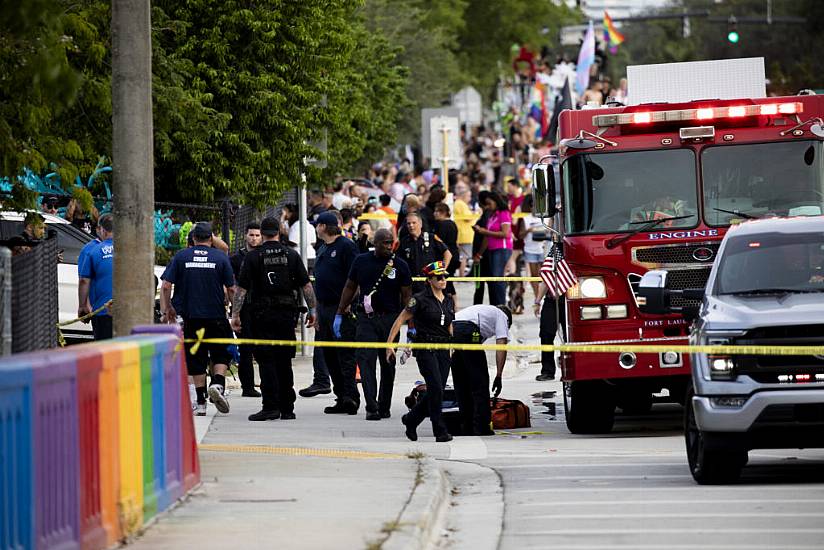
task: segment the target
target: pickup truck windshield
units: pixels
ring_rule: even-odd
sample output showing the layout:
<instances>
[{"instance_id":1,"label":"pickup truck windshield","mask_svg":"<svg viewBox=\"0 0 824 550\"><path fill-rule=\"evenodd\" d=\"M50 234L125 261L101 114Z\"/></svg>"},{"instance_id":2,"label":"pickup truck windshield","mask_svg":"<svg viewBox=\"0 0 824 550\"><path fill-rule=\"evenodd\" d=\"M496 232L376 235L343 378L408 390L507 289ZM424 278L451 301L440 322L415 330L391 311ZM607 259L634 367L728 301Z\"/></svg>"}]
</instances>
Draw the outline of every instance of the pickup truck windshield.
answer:
<instances>
[{"instance_id":1,"label":"pickup truck windshield","mask_svg":"<svg viewBox=\"0 0 824 550\"><path fill-rule=\"evenodd\" d=\"M713 226L729 225L732 219L746 219L775 216L790 216L821 215L824 211L824 158L821 141L791 141L789 142L710 147L702 151L703 193L704 215L707 224Z\"/></svg>"},{"instance_id":2,"label":"pickup truck windshield","mask_svg":"<svg viewBox=\"0 0 824 550\"><path fill-rule=\"evenodd\" d=\"M693 151L688 149L624 152L574 156L564 162L564 204L566 228L569 233L613 233L633 231L647 222L667 218L659 224L650 226L646 231L664 228L693 227L698 224L695 157Z\"/></svg>"},{"instance_id":3,"label":"pickup truck windshield","mask_svg":"<svg viewBox=\"0 0 824 550\"><path fill-rule=\"evenodd\" d=\"M807 292L824 292L824 231L812 233L767 233L756 235L745 235L731 238L725 247L723 259L719 264L715 288L717 294L756 294Z\"/></svg>"}]
</instances>

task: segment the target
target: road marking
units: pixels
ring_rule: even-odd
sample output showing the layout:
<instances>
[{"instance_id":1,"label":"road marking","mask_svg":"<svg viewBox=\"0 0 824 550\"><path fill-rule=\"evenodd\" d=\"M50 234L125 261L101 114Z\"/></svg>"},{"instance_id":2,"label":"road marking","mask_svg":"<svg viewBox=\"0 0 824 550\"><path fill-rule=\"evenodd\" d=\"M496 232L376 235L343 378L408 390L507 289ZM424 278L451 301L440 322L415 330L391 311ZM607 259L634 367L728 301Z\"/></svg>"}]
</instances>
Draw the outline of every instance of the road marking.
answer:
<instances>
[{"instance_id":1,"label":"road marking","mask_svg":"<svg viewBox=\"0 0 824 550\"><path fill-rule=\"evenodd\" d=\"M732 489L736 491L756 491L760 492L771 491L785 491L791 488L798 490L803 487L810 491L817 490L824 493L824 485L804 486L797 484L785 484L781 485L763 485L745 486L737 485L733 487L713 487L692 485L681 487L601 487L597 488L581 487L527 489L512 491L519 494L538 493L575 492L623 492L636 491L640 493L647 492L668 492L687 491L695 493L705 493L714 494L718 493L729 494Z\"/></svg>"},{"instance_id":2,"label":"road marking","mask_svg":"<svg viewBox=\"0 0 824 550\"><path fill-rule=\"evenodd\" d=\"M486 459L488 454L487 447L481 437L474 436L468 437L459 437L450 442L450 454L448 458L451 460L481 460Z\"/></svg>"},{"instance_id":3,"label":"road marking","mask_svg":"<svg viewBox=\"0 0 824 550\"><path fill-rule=\"evenodd\" d=\"M511 506L526 507L537 507L577 505L612 506L616 504L625 505L665 505L742 504L768 503L771 504L815 504L824 503L824 499L736 499L686 500L681 499L675 500L613 500L609 502L590 500L554 500L543 502L528 502L513 504ZM551 517L557 517L556 514Z\"/></svg>"},{"instance_id":4,"label":"road marking","mask_svg":"<svg viewBox=\"0 0 824 550\"><path fill-rule=\"evenodd\" d=\"M569 467L573 468L580 467L645 467L668 466L681 466L688 467L686 460L682 462L639 463L560 463L528 464L517 464L511 465L505 464L485 463L486 465L500 469L505 471L511 469L531 469L554 468L560 468Z\"/></svg>"},{"instance_id":5,"label":"road marking","mask_svg":"<svg viewBox=\"0 0 824 550\"><path fill-rule=\"evenodd\" d=\"M408 459L406 455L400 454L337 449L321 449L286 447L279 447L248 445L235 445L206 444L197 446L200 451L237 453L252 454L268 454L290 456L309 456L331 458L362 459Z\"/></svg>"},{"instance_id":6,"label":"road marking","mask_svg":"<svg viewBox=\"0 0 824 550\"><path fill-rule=\"evenodd\" d=\"M774 544L761 545L745 544L719 544L711 543L707 546L693 544L685 545L675 545L668 543L664 546L660 544L615 544L611 543L607 545L594 545L590 544L572 545L564 545L552 544L551 549L556 550L643 550L649 549L654 550L660 550L665 547L668 550L695 550L698 548L711 548L714 550L777 550ZM821 550L821 545L795 545L789 546L782 544L781 550ZM519 535L506 535L506 537L516 537Z\"/></svg>"},{"instance_id":7,"label":"road marking","mask_svg":"<svg viewBox=\"0 0 824 550\"><path fill-rule=\"evenodd\" d=\"M629 535L652 534L686 534L694 538L698 534L736 534L743 533L747 535L754 534L765 534L772 535L780 533L795 534L809 534L824 533L824 528L755 529L744 527L739 529L723 528L703 528L694 526L681 529L646 529L642 528L634 529L603 529L582 531L577 529L568 529L533 531L519 531L517 536L543 536L566 535L572 536L609 535L625 534ZM665 548L671 548L668 544Z\"/></svg>"},{"instance_id":8,"label":"road marking","mask_svg":"<svg viewBox=\"0 0 824 550\"><path fill-rule=\"evenodd\" d=\"M641 516L637 514L618 514L610 513L600 514L596 513L580 514L555 514L533 515L526 516L531 520L550 519L592 519L596 518L611 519L626 519L637 520L664 519L699 518L717 519L722 516L725 520L731 518L758 518L766 516L772 518L817 518L824 517L824 513L801 512L795 513L776 513L765 510L760 513L730 513L726 512L713 514L701 513L689 513L649 514L645 513ZM694 500L688 503L693 504Z\"/></svg>"},{"instance_id":9,"label":"road marking","mask_svg":"<svg viewBox=\"0 0 824 550\"><path fill-rule=\"evenodd\" d=\"M674 474L670 475L664 474L640 474L636 475L568 475L545 477L532 477L528 478L529 482L564 480L585 480L589 479L596 480L634 480L657 479L692 479L692 475L682 474Z\"/></svg>"}]
</instances>

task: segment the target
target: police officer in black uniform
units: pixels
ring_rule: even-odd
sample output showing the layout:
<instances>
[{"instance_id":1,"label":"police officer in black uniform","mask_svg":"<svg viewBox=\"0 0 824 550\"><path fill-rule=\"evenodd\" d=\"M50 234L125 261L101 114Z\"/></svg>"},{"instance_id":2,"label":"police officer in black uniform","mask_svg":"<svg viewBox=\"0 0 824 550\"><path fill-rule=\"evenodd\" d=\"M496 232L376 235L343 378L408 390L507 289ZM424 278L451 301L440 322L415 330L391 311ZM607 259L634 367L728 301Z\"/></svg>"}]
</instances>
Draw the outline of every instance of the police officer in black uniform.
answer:
<instances>
[{"instance_id":1,"label":"police officer in black uniform","mask_svg":"<svg viewBox=\"0 0 824 550\"><path fill-rule=\"evenodd\" d=\"M417 332L415 339L415 343L450 343L452 335L452 322L455 315L453 302L451 296L445 293L448 273L444 262L436 261L424 267L423 273L427 278L427 289L414 295L393 324L387 343L394 343L402 325L410 320L414 321ZM430 350L426 349L416 349L413 354L417 361L420 372L426 383L427 390L425 396L401 419L406 428L406 436L413 441L417 440L417 427L428 415L432 423L433 433L438 443L453 440L441 418L444 386L449 375L450 365L449 349ZM387 348L386 353L387 359L393 359L395 355L394 348Z\"/></svg>"},{"instance_id":2,"label":"police officer in black uniform","mask_svg":"<svg viewBox=\"0 0 824 550\"><path fill-rule=\"evenodd\" d=\"M252 345L239 345L238 376L242 385L242 397L262 397L255 387L254 372L252 358ZM251 221L246 227L245 238L246 245L230 257L231 263L235 278L239 278L243 262L248 252L261 245L260 223ZM247 333L251 335L251 325L250 310L248 306L241 317L241 324L246 326ZM237 338L244 338L245 336L242 332L237 334Z\"/></svg>"},{"instance_id":3,"label":"police officer in black uniform","mask_svg":"<svg viewBox=\"0 0 824 550\"><path fill-rule=\"evenodd\" d=\"M343 291L333 325L333 331L338 339L342 338L343 319L349 312L355 293L359 290L359 299L355 308L357 316L356 342L385 342L393 322L411 296L411 275L408 264L391 252L394 240L389 229L381 229L376 232L374 239L375 250L355 257ZM366 420L379 420L390 417L391 403L395 373L395 362L377 349L358 348L356 352L366 409ZM380 360L381 380L378 388L375 360Z\"/></svg>"},{"instance_id":4,"label":"police officer in black uniform","mask_svg":"<svg viewBox=\"0 0 824 550\"><path fill-rule=\"evenodd\" d=\"M314 270L318 315L317 338L323 341L330 341L335 339L333 326L340 298L353 262L359 254L358 246L349 239L343 236L336 216L330 212L322 212L317 218L316 228L318 241L322 243L317 253ZM355 350L351 348L315 348L315 353L322 353L330 375L337 404L324 408L324 414L356 414L359 407L360 399L355 377L356 367ZM350 342L355 341L356 325L354 315L343 315L340 330L342 340Z\"/></svg>"},{"instance_id":5,"label":"police officer in black uniform","mask_svg":"<svg viewBox=\"0 0 824 550\"><path fill-rule=\"evenodd\" d=\"M449 265L452 255L445 243L438 237L432 233L424 230L421 214L417 212L409 212L406 217L407 232L400 239L398 249L398 256L404 260L409 266L413 276L421 276L424 267L436 261L443 261L444 265ZM426 283L417 280L412 287L413 294L426 290Z\"/></svg>"},{"instance_id":6,"label":"police officer in black uniform","mask_svg":"<svg viewBox=\"0 0 824 550\"><path fill-rule=\"evenodd\" d=\"M241 312L245 306L251 309L251 331L254 339L294 340L299 305L296 292L302 289L309 312L306 325L312 327L315 321L315 295L305 267L298 253L279 241L280 223L275 217L266 217L261 222L262 245L248 253L243 263L233 304L232 327L237 331L241 330ZM294 404L296 398L291 360L295 353L295 346L262 346L255 346L254 355L259 365L263 402L262 410L248 417L251 422L275 419L295 419ZM248 304L244 305L247 292L249 296Z\"/></svg>"}]
</instances>

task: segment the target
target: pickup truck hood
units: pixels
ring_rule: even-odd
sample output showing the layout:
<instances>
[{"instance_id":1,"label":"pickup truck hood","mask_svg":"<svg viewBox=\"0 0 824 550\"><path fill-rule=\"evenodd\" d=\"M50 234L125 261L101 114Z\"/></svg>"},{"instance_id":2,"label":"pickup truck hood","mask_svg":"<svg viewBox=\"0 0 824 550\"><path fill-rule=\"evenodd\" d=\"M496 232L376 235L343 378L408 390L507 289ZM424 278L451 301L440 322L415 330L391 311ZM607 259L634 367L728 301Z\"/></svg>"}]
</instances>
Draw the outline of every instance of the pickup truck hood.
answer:
<instances>
[{"instance_id":1,"label":"pickup truck hood","mask_svg":"<svg viewBox=\"0 0 824 550\"><path fill-rule=\"evenodd\" d=\"M824 293L796 294L760 296L707 296L704 305L702 313L705 328L712 330L746 330L754 327L817 324L824 320Z\"/></svg>"}]
</instances>

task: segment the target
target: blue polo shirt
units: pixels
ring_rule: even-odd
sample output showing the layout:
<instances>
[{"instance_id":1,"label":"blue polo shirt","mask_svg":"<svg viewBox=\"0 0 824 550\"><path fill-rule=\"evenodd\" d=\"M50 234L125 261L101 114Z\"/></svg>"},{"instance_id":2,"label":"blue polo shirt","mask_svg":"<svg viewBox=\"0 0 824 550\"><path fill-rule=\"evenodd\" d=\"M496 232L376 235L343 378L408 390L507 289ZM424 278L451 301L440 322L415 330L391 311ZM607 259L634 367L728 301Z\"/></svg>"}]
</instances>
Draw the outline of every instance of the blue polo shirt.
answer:
<instances>
[{"instance_id":1,"label":"blue polo shirt","mask_svg":"<svg viewBox=\"0 0 824 550\"><path fill-rule=\"evenodd\" d=\"M315 259L314 270L315 281L314 288L318 302L326 304L338 304L352 264L359 251L357 246L354 242L347 238L340 236L329 244L322 244Z\"/></svg>"},{"instance_id":2,"label":"blue polo shirt","mask_svg":"<svg viewBox=\"0 0 824 550\"><path fill-rule=\"evenodd\" d=\"M402 259L395 256L392 267L388 269L388 275L383 278L373 295L371 301L373 309L379 313L399 313L405 305L401 303L401 289L412 285L411 273L408 264ZM353 262L348 278L358 285L360 292L359 304L363 304L363 295L370 293L383 272L387 267L387 259L379 258L371 251L357 256Z\"/></svg>"},{"instance_id":3,"label":"blue polo shirt","mask_svg":"<svg viewBox=\"0 0 824 550\"><path fill-rule=\"evenodd\" d=\"M112 239L108 239L84 249L85 253L79 257L78 276L90 280L89 298L92 310L96 310L112 299L113 263L114 248Z\"/></svg>"},{"instance_id":4,"label":"blue polo shirt","mask_svg":"<svg viewBox=\"0 0 824 550\"><path fill-rule=\"evenodd\" d=\"M188 319L226 319L226 312L224 302L224 287L232 287L235 283L232 267L228 255L221 251L211 247L198 245L178 252L174 257L162 276L163 280L175 285L175 297L179 302L181 315Z\"/></svg>"}]
</instances>

